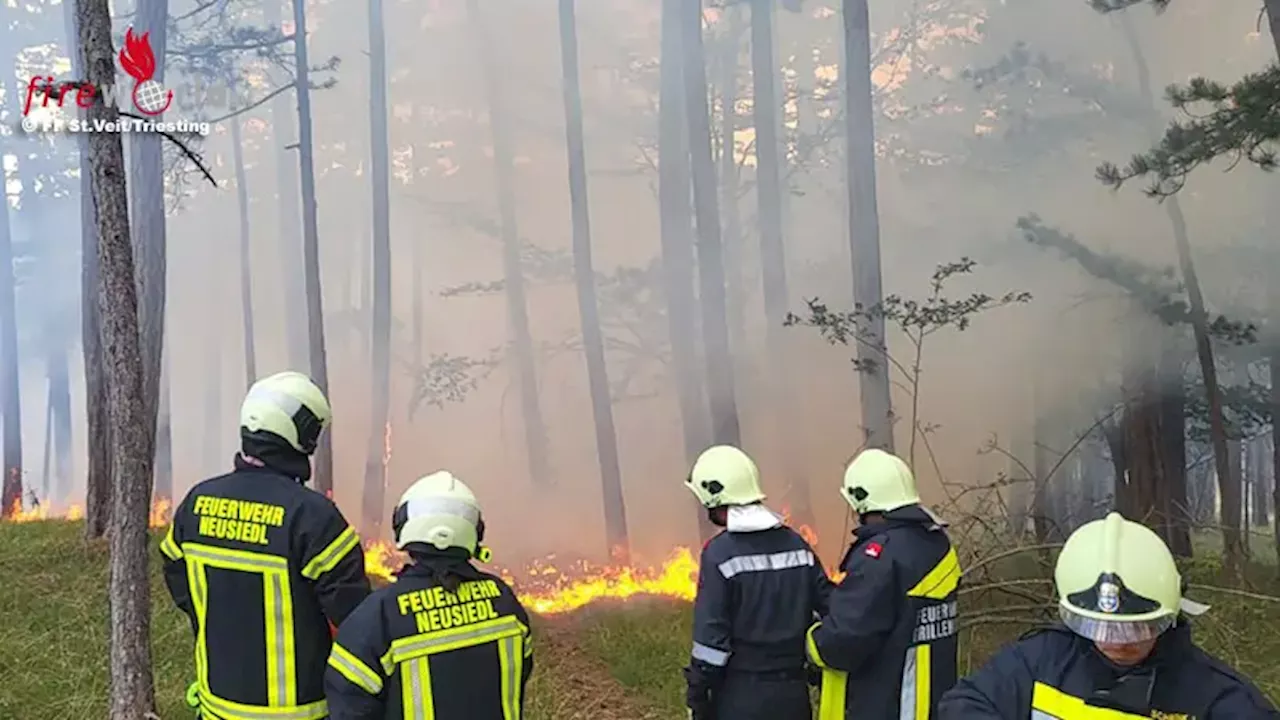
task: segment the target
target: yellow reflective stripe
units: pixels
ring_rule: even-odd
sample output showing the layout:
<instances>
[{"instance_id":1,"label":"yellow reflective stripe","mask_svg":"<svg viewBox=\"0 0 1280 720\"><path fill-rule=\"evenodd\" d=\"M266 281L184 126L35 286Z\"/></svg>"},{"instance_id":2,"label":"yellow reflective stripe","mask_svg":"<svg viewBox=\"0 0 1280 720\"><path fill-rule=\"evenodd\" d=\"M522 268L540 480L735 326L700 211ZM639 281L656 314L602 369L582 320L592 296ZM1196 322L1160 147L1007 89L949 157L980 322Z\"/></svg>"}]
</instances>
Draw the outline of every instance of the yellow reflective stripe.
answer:
<instances>
[{"instance_id":1,"label":"yellow reflective stripe","mask_svg":"<svg viewBox=\"0 0 1280 720\"><path fill-rule=\"evenodd\" d=\"M520 675L522 667L522 654L520 646L523 640L523 635L510 635L498 641L500 670L501 676L501 686L504 720L519 720L520 698L521 686Z\"/></svg>"},{"instance_id":2,"label":"yellow reflective stripe","mask_svg":"<svg viewBox=\"0 0 1280 720\"><path fill-rule=\"evenodd\" d=\"M824 669L829 667L821 657L814 639L814 634L817 628L821 626L821 622L812 624L806 633L806 650L809 660L819 667Z\"/></svg>"},{"instance_id":3,"label":"yellow reflective stripe","mask_svg":"<svg viewBox=\"0 0 1280 720\"><path fill-rule=\"evenodd\" d=\"M430 633L425 633L394 640L389 653L389 660L394 664L398 664L414 657L482 644L498 640L509 635L522 635L527 628L513 615L492 620Z\"/></svg>"},{"instance_id":4,"label":"yellow reflective stripe","mask_svg":"<svg viewBox=\"0 0 1280 720\"><path fill-rule=\"evenodd\" d=\"M523 652L525 658L531 657L533 653L532 638L530 629L526 628L523 635L524 653Z\"/></svg>"},{"instance_id":5,"label":"yellow reflective stripe","mask_svg":"<svg viewBox=\"0 0 1280 720\"><path fill-rule=\"evenodd\" d=\"M303 705L284 707L271 707L250 705L239 703L215 696L204 687L200 687L199 693L202 709L210 710L224 720L323 720L328 717L327 702L323 700Z\"/></svg>"},{"instance_id":6,"label":"yellow reflective stripe","mask_svg":"<svg viewBox=\"0 0 1280 720\"><path fill-rule=\"evenodd\" d=\"M191 592L193 606L197 621L197 635L194 650L197 681L201 687L208 688L207 665L207 650L206 641L207 589L204 564L197 559L193 558L186 564L189 585Z\"/></svg>"},{"instance_id":7,"label":"yellow reflective stripe","mask_svg":"<svg viewBox=\"0 0 1280 720\"><path fill-rule=\"evenodd\" d=\"M848 673L828 669L824 669L822 675L818 720L845 720L845 713Z\"/></svg>"},{"instance_id":8,"label":"yellow reflective stripe","mask_svg":"<svg viewBox=\"0 0 1280 720\"><path fill-rule=\"evenodd\" d=\"M328 665L343 675L346 679L372 695L376 695L381 692L383 682L382 678L353 654L337 643L334 643L328 661Z\"/></svg>"},{"instance_id":9,"label":"yellow reflective stripe","mask_svg":"<svg viewBox=\"0 0 1280 720\"><path fill-rule=\"evenodd\" d=\"M198 558L212 565L223 568L248 572L261 572L275 570L288 571L288 562L286 558L278 556L186 542L182 544L182 551L188 556Z\"/></svg>"},{"instance_id":10,"label":"yellow reflective stripe","mask_svg":"<svg viewBox=\"0 0 1280 720\"><path fill-rule=\"evenodd\" d=\"M1047 720L1137 720L1146 716L1087 705L1084 699L1069 695L1047 684L1035 682L1032 701L1032 717Z\"/></svg>"},{"instance_id":11,"label":"yellow reflective stripe","mask_svg":"<svg viewBox=\"0 0 1280 720\"><path fill-rule=\"evenodd\" d=\"M435 716L428 656L420 656L402 664L402 713L405 720L434 720Z\"/></svg>"},{"instance_id":12,"label":"yellow reflective stripe","mask_svg":"<svg viewBox=\"0 0 1280 720\"><path fill-rule=\"evenodd\" d=\"M940 561L906 594L911 597L918 597L941 600L947 597L957 588L961 575L961 570L954 548L950 548L944 558Z\"/></svg>"},{"instance_id":13,"label":"yellow reflective stripe","mask_svg":"<svg viewBox=\"0 0 1280 720\"><path fill-rule=\"evenodd\" d=\"M175 561L182 559L183 553L181 549L175 541L174 536L174 524L171 523L164 538L160 544L159 549L169 559Z\"/></svg>"},{"instance_id":14,"label":"yellow reflective stripe","mask_svg":"<svg viewBox=\"0 0 1280 720\"><path fill-rule=\"evenodd\" d=\"M930 720L931 688L931 645L925 644L915 647L915 660L916 676L915 680L914 715L915 720Z\"/></svg>"},{"instance_id":15,"label":"yellow reflective stripe","mask_svg":"<svg viewBox=\"0 0 1280 720\"><path fill-rule=\"evenodd\" d=\"M333 569L345 556L359 545L359 539L353 528L349 526L305 565L301 572L303 577L314 580Z\"/></svg>"},{"instance_id":16,"label":"yellow reflective stripe","mask_svg":"<svg viewBox=\"0 0 1280 720\"><path fill-rule=\"evenodd\" d=\"M282 572L265 572L263 581L268 701L269 706L291 706L297 703L293 669L292 601L288 591L288 577Z\"/></svg>"}]
</instances>

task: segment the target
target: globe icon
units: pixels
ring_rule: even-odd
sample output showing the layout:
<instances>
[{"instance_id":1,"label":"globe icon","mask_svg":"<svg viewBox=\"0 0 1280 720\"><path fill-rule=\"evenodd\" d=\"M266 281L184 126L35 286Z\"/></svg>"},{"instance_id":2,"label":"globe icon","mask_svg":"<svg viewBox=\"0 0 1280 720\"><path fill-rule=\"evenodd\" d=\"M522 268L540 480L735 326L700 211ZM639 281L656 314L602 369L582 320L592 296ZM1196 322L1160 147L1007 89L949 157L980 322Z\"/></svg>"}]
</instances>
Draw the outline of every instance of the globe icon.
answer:
<instances>
[{"instance_id":1,"label":"globe icon","mask_svg":"<svg viewBox=\"0 0 1280 720\"><path fill-rule=\"evenodd\" d=\"M170 94L159 82L152 80L147 80L138 84L135 88L133 95L134 102L142 112L150 114L157 114L164 111L168 106Z\"/></svg>"}]
</instances>

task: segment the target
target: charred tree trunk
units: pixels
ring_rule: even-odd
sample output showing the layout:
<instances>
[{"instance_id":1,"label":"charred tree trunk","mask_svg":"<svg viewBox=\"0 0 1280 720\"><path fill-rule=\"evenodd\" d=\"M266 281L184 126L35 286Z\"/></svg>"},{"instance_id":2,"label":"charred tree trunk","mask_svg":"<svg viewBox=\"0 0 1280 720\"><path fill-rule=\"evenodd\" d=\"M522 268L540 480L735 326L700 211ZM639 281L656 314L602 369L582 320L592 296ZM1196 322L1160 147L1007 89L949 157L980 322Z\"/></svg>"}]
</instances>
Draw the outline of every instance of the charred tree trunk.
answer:
<instances>
[{"instance_id":1,"label":"charred tree trunk","mask_svg":"<svg viewBox=\"0 0 1280 720\"><path fill-rule=\"evenodd\" d=\"M242 315L243 350L245 388L250 387L257 377L255 346L254 314L253 310L251 242L249 202L247 188L247 176L244 163L241 121L237 116L230 120L230 129L237 198L239 245L239 280Z\"/></svg>"},{"instance_id":2,"label":"charred tree trunk","mask_svg":"<svg viewBox=\"0 0 1280 720\"><path fill-rule=\"evenodd\" d=\"M161 452L168 452L171 443L163 435L169 431L168 419L160 417L162 385L162 365L166 292L166 228L162 137L155 133L133 133L129 140L130 206L135 278L138 288L138 320L141 332L144 387L143 403L148 422L147 429L154 437L151 445ZM148 33L155 58L155 81L164 84L167 44L168 0L138 0L133 27L136 33ZM171 461L157 456L155 464L154 495L159 498L170 499L172 495Z\"/></svg>"},{"instance_id":3,"label":"charred tree trunk","mask_svg":"<svg viewBox=\"0 0 1280 720\"><path fill-rule=\"evenodd\" d=\"M777 72L773 49L773 0L751 0L751 55L753 86L753 122L755 127L757 166L757 194L761 271L766 324L765 341L769 360L765 383L780 457L784 459L783 474L788 480L785 498L798 524L812 525L814 521L807 485L797 468L796 423L789 380L791 376L784 325L788 309L789 296L783 231L781 142L779 137L778 94L774 85Z\"/></svg>"},{"instance_id":4,"label":"charred tree trunk","mask_svg":"<svg viewBox=\"0 0 1280 720\"><path fill-rule=\"evenodd\" d=\"M496 59L496 49L489 38L487 22L477 0L468 0L468 11L482 57L492 136L497 190L497 201L501 223L505 294L517 368L522 414L531 479L535 485L548 485L553 481L550 475L548 440L540 404L535 354L529 321L522 263L522 245L517 226L512 130Z\"/></svg>"},{"instance_id":5,"label":"charred tree trunk","mask_svg":"<svg viewBox=\"0 0 1280 720\"><path fill-rule=\"evenodd\" d=\"M843 0L844 38L844 66L842 70L846 108L846 164L849 219L849 238L855 305L868 309L878 307L882 301L880 234L877 202L872 89L870 79L870 38L868 0ZM859 342L857 356L860 362L859 393L867 446L893 451L894 445L889 371L883 316L873 313L864 341Z\"/></svg>"},{"instance_id":6,"label":"charred tree trunk","mask_svg":"<svg viewBox=\"0 0 1280 720\"><path fill-rule=\"evenodd\" d=\"M4 472L0 492L0 517L6 517L21 508L23 493L20 386L19 377L19 353L17 345L16 303L10 218L7 196L0 196L4 202L0 210L0 393L3 418L3 454Z\"/></svg>"},{"instance_id":7,"label":"charred tree trunk","mask_svg":"<svg viewBox=\"0 0 1280 720\"><path fill-rule=\"evenodd\" d=\"M1197 355L1208 401L1210 433L1221 500L1224 566L1231 573L1238 573L1241 567L1243 540L1240 524L1241 516L1241 491L1239 475L1232 474L1221 390L1219 386L1204 301L1197 277L1185 221L1178 199L1175 195L1163 202L1171 224L1181 272L1186 290ZM1151 84L1148 66L1128 13L1120 13L1120 23L1133 55L1140 91L1150 109L1148 122L1153 137L1158 137L1162 130Z\"/></svg>"},{"instance_id":8,"label":"charred tree trunk","mask_svg":"<svg viewBox=\"0 0 1280 720\"><path fill-rule=\"evenodd\" d=\"M1128 497L1127 474L1127 455L1126 451L1124 419L1122 415L1120 419L1108 422L1103 429L1110 456L1113 475L1112 493L1113 497L1113 506L1116 511L1129 517L1132 513Z\"/></svg>"},{"instance_id":9,"label":"charred tree trunk","mask_svg":"<svg viewBox=\"0 0 1280 720\"><path fill-rule=\"evenodd\" d=\"M559 0L559 14L568 171L572 220L574 271L595 430L597 455L601 477L606 535L609 550L616 559L625 562L629 559L630 549L622 481L603 338L599 318L592 253L589 206L575 11L575 0Z\"/></svg>"},{"instance_id":10,"label":"charred tree trunk","mask_svg":"<svg viewBox=\"0 0 1280 720\"><path fill-rule=\"evenodd\" d=\"M725 26L719 45L719 81L721 101L720 126L720 152L719 157L721 210L724 220L723 242L730 344L740 359L736 364L736 370L745 371L749 363L745 314L746 300L745 279L746 268L744 238L739 207L739 168L736 155L736 145L739 55L742 24L742 4L730 4L725 9L726 16L720 23ZM744 372L737 372L740 381Z\"/></svg>"},{"instance_id":11,"label":"charred tree trunk","mask_svg":"<svg viewBox=\"0 0 1280 720\"><path fill-rule=\"evenodd\" d=\"M150 648L150 590L147 535L154 456L153 433L144 396L143 350L139 324L139 307L128 214L128 198L121 135L113 133L94 133L87 135L92 195L98 222L97 254L100 271L97 300L100 316L111 433L112 491L112 525L110 534L110 657L111 682L109 714L112 718L141 718L155 711ZM80 53L87 72L85 80L100 88L114 82L116 74L109 5L106 0L75 0ZM86 112L90 121L113 123L119 118L116 108L105 103L93 103Z\"/></svg>"},{"instance_id":12,"label":"charred tree trunk","mask_svg":"<svg viewBox=\"0 0 1280 720\"><path fill-rule=\"evenodd\" d=\"M389 190L390 172L387 106L386 39L383 0L369 0L370 98L372 213L372 275L371 302L372 306L371 343L371 411L362 507L363 519L371 536L378 538L385 513L386 469L385 446L389 412L391 320L391 258L389 220Z\"/></svg>"},{"instance_id":13,"label":"charred tree trunk","mask_svg":"<svg viewBox=\"0 0 1280 720\"><path fill-rule=\"evenodd\" d=\"M705 354L704 359L713 442L737 446L740 442L740 430L735 391L731 370L733 366L729 344L722 245L715 173L712 157L708 92L703 44L701 0L688 0L682 4L681 26L683 30L685 96L697 237L697 257L702 325Z\"/></svg>"},{"instance_id":14,"label":"charred tree trunk","mask_svg":"<svg viewBox=\"0 0 1280 720\"><path fill-rule=\"evenodd\" d=\"M311 378L327 397L329 393L323 312L323 297L320 272L317 209L313 147L307 39L306 0L293 0L294 39L299 140L298 144L303 226L303 269L307 314L307 344ZM314 470L314 485L317 491L332 497L333 485L332 437L334 432L331 425L329 432L322 434L313 462Z\"/></svg>"},{"instance_id":15,"label":"charred tree trunk","mask_svg":"<svg viewBox=\"0 0 1280 720\"><path fill-rule=\"evenodd\" d=\"M660 66L659 173L660 232L663 281L669 337L672 350L672 372L675 382L686 461L691 464L708 443L710 429L703 386L698 374L698 341L694 318L695 297L693 287L695 260L692 242L692 222L690 202L690 161L685 114L683 67L684 63L681 23L681 4L688 0L662 0L662 29ZM701 538L707 539L717 531L700 510L697 515Z\"/></svg>"}]
</instances>

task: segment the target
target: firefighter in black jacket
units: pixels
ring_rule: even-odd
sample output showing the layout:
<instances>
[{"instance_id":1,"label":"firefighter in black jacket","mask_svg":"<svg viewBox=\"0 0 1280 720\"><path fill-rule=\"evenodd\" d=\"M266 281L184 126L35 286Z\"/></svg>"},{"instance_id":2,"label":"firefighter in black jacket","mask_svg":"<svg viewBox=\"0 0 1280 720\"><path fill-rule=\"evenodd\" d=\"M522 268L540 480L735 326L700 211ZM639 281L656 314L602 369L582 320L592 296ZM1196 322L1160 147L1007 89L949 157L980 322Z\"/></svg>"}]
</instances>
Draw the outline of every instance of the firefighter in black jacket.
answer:
<instances>
[{"instance_id":1,"label":"firefighter in black jacket","mask_svg":"<svg viewBox=\"0 0 1280 720\"><path fill-rule=\"evenodd\" d=\"M878 720L929 720L934 717L939 696L955 684L957 655L957 589L962 570L942 523L921 506L913 475L901 458L875 448L860 453L847 467L841 492L860 518L853 542L840 565L845 575L831 595L829 613L809 630L807 645L810 659L823 670L819 719L874 718Z\"/></svg>"},{"instance_id":2,"label":"firefighter in black jacket","mask_svg":"<svg viewBox=\"0 0 1280 720\"><path fill-rule=\"evenodd\" d=\"M411 560L392 585L373 592L339 628L324 680L332 720L520 720L525 688L533 667L528 615L509 586L497 577L473 567L472 558L488 561L489 553L482 545L485 524L473 493L450 473L441 471L420 479L403 495L392 517L397 546L408 553Z\"/></svg>"},{"instance_id":3,"label":"firefighter in black jacket","mask_svg":"<svg viewBox=\"0 0 1280 720\"><path fill-rule=\"evenodd\" d=\"M1055 574L1062 624L1032 632L994 656L979 672L962 680L942 698L938 716L943 720L1003 720L1096 718L1100 720L1155 718L1174 720L1278 720L1280 713L1247 679L1194 645L1186 617L1202 614L1209 608L1182 598L1183 584L1169 549L1156 533L1114 513L1080 527L1067 541L1057 561Z\"/></svg>"},{"instance_id":4,"label":"firefighter in black jacket","mask_svg":"<svg viewBox=\"0 0 1280 720\"><path fill-rule=\"evenodd\" d=\"M197 483L175 510L172 524L161 544L166 584L177 606L189 616L195 635L195 681L187 697L201 717L219 720L317 720L327 717L322 680L331 642L330 623L339 624L370 592L358 537L331 500L303 486L311 474L309 459L332 415L323 392L303 374L286 371L253 384L240 409L241 447L232 473Z\"/></svg>"},{"instance_id":5,"label":"firefighter in black jacket","mask_svg":"<svg viewBox=\"0 0 1280 720\"><path fill-rule=\"evenodd\" d=\"M807 720L811 718L804 645L806 628L824 611L831 584L811 546L764 505L758 469L746 454L732 446L713 446L697 459L686 484L708 510L711 521L727 530L710 539L702 551L695 608L691 664L684 670L687 683L687 706L693 720Z\"/></svg>"}]
</instances>

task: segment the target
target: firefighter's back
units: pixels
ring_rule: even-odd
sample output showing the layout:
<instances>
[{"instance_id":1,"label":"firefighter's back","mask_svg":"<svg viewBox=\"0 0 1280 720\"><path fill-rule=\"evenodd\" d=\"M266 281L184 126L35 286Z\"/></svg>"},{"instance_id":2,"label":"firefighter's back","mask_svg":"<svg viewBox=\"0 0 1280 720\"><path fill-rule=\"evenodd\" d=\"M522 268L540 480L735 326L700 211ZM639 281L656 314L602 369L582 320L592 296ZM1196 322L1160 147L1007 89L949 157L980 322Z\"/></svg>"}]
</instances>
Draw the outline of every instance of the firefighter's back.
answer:
<instances>
[{"instance_id":1,"label":"firefighter's back","mask_svg":"<svg viewBox=\"0 0 1280 720\"><path fill-rule=\"evenodd\" d=\"M314 720L327 717L322 680L330 645L329 621L340 622L369 592L358 537L328 498L269 468L239 465L237 471L196 484L176 510L171 533L161 546L169 561L184 562L196 635L196 671L201 705L205 716L233 720L262 717Z\"/></svg>"}]
</instances>

